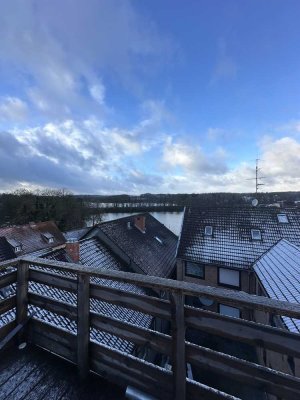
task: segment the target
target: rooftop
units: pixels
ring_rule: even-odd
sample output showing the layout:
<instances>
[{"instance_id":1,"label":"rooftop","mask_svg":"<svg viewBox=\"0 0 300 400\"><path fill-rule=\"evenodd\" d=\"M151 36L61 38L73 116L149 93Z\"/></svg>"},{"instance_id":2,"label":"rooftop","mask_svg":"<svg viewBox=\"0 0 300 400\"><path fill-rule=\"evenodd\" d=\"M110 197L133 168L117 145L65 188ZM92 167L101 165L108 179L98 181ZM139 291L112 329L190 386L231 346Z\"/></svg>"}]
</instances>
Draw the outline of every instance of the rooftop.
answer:
<instances>
[{"instance_id":1,"label":"rooftop","mask_svg":"<svg viewBox=\"0 0 300 400\"><path fill-rule=\"evenodd\" d=\"M271 298L300 304L300 248L292 244L286 240L282 239L261 257L253 266L256 273L268 296ZM300 333L300 320L286 317L282 317L284 323L289 330L293 332Z\"/></svg>"},{"instance_id":2,"label":"rooftop","mask_svg":"<svg viewBox=\"0 0 300 400\"><path fill-rule=\"evenodd\" d=\"M177 257L201 263L225 266L232 268L249 269L256 260L282 238L284 238L296 245L300 245L300 210L293 209L279 210L276 208L256 208L252 207L236 208L208 208L188 207L185 212ZM279 222L278 214L286 214L289 223ZM212 235L205 234L205 227L212 226Z\"/></svg>"},{"instance_id":3,"label":"rooftop","mask_svg":"<svg viewBox=\"0 0 300 400\"><path fill-rule=\"evenodd\" d=\"M149 213L145 213L117 219L99 224L95 230L100 230L117 246L147 275L152 275L162 277L170 277L174 269L177 243L178 237ZM145 231L144 233L135 226L135 217L145 217Z\"/></svg>"},{"instance_id":4,"label":"rooftop","mask_svg":"<svg viewBox=\"0 0 300 400\"><path fill-rule=\"evenodd\" d=\"M32 223L24 225L0 228L0 237L4 237L11 246L18 245L22 245L18 255L22 255L44 250L48 248L53 248L65 244L65 239L63 235L57 227L55 223L51 221L44 222ZM8 254L7 252L3 253L3 240L0 244L0 253L5 254L7 260L8 259L12 258L12 254Z\"/></svg>"}]
</instances>

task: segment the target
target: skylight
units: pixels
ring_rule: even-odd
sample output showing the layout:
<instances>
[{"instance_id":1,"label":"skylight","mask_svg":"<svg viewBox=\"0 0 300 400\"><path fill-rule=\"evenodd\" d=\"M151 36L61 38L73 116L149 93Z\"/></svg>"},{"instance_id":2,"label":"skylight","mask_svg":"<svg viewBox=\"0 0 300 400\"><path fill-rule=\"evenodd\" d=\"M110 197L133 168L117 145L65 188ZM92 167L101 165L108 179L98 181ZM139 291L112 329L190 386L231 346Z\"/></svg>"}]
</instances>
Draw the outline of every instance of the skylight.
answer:
<instances>
[{"instance_id":1,"label":"skylight","mask_svg":"<svg viewBox=\"0 0 300 400\"><path fill-rule=\"evenodd\" d=\"M277 214L278 222L281 223L289 223L289 221L286 214Z\"/></svg>"},{"instance_id":2,"label":"skylight","mask_svg":"<svg viewBox=\"0 0 300 400\"><path fill-rule=\"evenodd\" d=\"M260 230L256 229L252 229L251 232L251 236L253 240L260 240L262 239L261 232Z\"/></svg>"},{"instance_id":3,"label":"skylight","mask_svg":"<svg viewBox=\"0 0 300 400\"><path fill-rule=\"evenodd\" d=\"M163 245L163 241L157 236L153 237L162 245Z\"/></svg>"},{"instance_id":4,"label":"skylight","mask_svg":"<svg viewBox=\"0 0 300 400\"><path fill-rule=\"evenodd\" d=\"M205 235L208 236L212 236L213 230L212 226L205 226Z\"/></svg>"}]
</instances>

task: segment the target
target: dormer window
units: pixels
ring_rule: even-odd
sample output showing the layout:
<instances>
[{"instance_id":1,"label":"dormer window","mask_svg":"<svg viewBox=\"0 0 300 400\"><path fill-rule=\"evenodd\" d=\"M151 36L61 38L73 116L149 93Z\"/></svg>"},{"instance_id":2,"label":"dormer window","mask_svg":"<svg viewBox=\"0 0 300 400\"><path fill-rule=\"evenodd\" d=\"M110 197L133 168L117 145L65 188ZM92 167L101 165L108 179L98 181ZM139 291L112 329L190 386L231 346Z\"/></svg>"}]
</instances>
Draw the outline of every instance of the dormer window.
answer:
<instances>
[{"instance_id":1,"label":"dormer window","mask_svg":"<svg viewBox=\"0 0 300 400\"><path fill-rule=\"evenodd\" d=\"M259 229L251 229L251 234L252 240L260 240L262 239L261 232Z\"/></svg>"},{"instance_id":2,"label":"dormer window","mask_svg":"<svg viewBox=\"0 0 300 400\"><path fill-rule=\"evenodd\" d=\"M50 244L54 242L54 237L51 233L47 232L46 232L42 234L42 236L44 239L45 240Z\"/></svg>"},{"instance_id":3,"label":"dormer window","mask_svg":"<svg viewBox=\"0 0 300 400\"><path fill-rule=\"evenodd\" d=\"M22 250L22 243L14 239L7 239L8 243L10 244L13 249L13 250L16 254L21 252Z\"/></svg>"},{"instance_id":4,"label":"dormer window","mask_svg":"<svg viewBox=\"0 0 300 400\"><path fill-rule=\"evenodd\" d=\"M289 223L289 221L286 214L277 214L278 222L281 223Z\"/></svg>"},{"instance_id":5,"label":"dormer window","mask_svg":"<svg viewBox=\"0 0 300 400\"><path fill-rule=\"evenodd\" d=\"M205 226L205 236L212 236L213 232L213 227L211 226Z\"/></svg>"}]
</instances>

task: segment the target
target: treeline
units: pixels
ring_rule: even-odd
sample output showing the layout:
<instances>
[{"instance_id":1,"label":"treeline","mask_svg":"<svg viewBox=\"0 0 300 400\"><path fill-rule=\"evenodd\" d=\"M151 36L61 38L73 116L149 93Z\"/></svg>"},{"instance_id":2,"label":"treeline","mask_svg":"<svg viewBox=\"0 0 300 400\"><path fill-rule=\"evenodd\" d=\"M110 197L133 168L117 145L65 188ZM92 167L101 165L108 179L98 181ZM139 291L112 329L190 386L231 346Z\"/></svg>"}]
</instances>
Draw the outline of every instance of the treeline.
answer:
<instances>
[{"instance_id":1,"label":"treeline","mask_svg":"<svg viewBox=\"0 0 300 400\"><path fill-rule=\"evenodd\" d=\"M269 204L282 201L287 204L293 204L296 200L300 200L300 192L274 192L253 194L249 193L227 193L222 192L218 193L180 194L152 194L148 193L137 196L124 194L118 195L81 195L77 197L83 201L98 204L105 203L109 203L116 207L125 204L145 205L146 203L151 204L158 204L163 206L174 205L183 207L192 205L207 206L234 206L250 204L252 199L257 198L260 204Z\"/></svg>"},{"instance_id":2,"label":"treeline","mask_svg":"<svg viewBox=\"0 0 300 400\"><path fill-rule=\"evenodd\" d=\"M30 191L28 190L18 190L11 193L7 193L0 195L0 226L13 225L19 225L28 223L32 221L36 222L43 221L52 220L56 222L58 226L62 231L84 227L86 215L86 209L82 200L74 195L70 192L65 190L59 190L47 189L45 190Z\"/></svg>"}]
</instances>

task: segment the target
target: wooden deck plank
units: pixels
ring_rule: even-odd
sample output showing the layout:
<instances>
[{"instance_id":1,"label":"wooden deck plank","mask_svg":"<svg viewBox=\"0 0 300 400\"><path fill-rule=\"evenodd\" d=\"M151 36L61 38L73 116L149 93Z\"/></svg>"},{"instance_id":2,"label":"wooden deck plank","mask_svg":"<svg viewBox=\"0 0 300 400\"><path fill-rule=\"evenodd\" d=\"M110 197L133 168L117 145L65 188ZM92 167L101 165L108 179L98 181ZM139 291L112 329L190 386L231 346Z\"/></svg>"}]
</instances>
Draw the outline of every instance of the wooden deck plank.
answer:
<instances>
[{"instance_id":1,"label":"wooden deck plank","mask_svg":"<svg viewBox=\"0 0 300 400\"><path fill-rule=\"evenodd\" d=\"M12 347L6 351L1 352L0 356L1 360L0 367L0 400L60 400L58 399L67 400L124 400L124 390L118 386L109 383L103 379L93 374L90 374L86 383L81 384L78 378L78 373L76 366L48 352L33 346L28 345L24 350L20 351L16 347Z\"/></svg>"}]
</instances>

